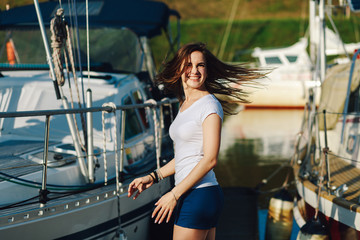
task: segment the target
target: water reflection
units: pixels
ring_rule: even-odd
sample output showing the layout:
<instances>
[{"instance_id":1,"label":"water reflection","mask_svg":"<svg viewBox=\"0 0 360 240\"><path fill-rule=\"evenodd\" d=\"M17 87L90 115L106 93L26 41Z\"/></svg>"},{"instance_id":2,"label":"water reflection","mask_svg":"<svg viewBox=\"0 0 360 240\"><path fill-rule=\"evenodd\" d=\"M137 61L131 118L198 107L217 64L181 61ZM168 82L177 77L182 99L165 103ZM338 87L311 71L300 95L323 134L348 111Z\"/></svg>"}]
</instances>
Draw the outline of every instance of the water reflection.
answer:
<instances>
[{"instance_id":1,"label":"water reflection","mask_svg":"<svg viewBox=\"0 0 360 240\"><path fill-rule=\"evenodd\" d=\"M294 139L296 134L299 130L301 123L303 111L301 110L270 110L266 109L262 110L250 110L241 111L238 115L227 117L224 122L222 133L222 143L220 151L222 154L236 144L244 145L244 147L254 146L251 147L254 154L259 156L261 160L269 159L274 160L289 158L292 154Z\"/></svg>"},{"instance_id":2,"label":"water reflection","mask_svg":"<svg viewBox=\"0 0 360 240\"><path fill-rule=\"evenodd\" d=\"M265 109L259 110L251 110L243 111L237 115L226 117L223 125L222 134L222 144L220 149L219 162L215 169L219 183L224 187L249 187L253 188L260 183L262 179L266 178L273 172L283 163L291 158L296 134L299 130L301 124L303 111L301 110L269 110ZM281 186L288 172L292 175L291 168L283 168L263 189L264 191ZM267 205L264 201L262 205Z\"/></svg>"}]
</instances>

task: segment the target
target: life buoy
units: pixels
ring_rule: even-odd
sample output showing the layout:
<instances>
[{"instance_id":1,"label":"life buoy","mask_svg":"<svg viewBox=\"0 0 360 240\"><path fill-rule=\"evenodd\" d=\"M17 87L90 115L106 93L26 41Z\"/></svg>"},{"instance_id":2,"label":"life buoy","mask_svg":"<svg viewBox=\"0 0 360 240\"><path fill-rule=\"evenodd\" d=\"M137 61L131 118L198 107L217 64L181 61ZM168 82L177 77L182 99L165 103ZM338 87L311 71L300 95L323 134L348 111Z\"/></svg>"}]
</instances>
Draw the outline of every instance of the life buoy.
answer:
<instances>
[{"instance_id":1,"label":"life buoy","mask_svg":"<svg viewBox=\"0 0 360 240\"><path fill-rule=\"evenodd\" d=\"M293 221L293 206L294 208L293 198L290 194L286 189L283 189L278 192L270 199L268 215L266 227L266 239L286 240L290 239L292 229Z\"/></svg>"},{"instance_id":2,"label":"life buoy","mask_svg":"<svg viewBox=\"0 0 360 240\"><path fill-rule=\"evenodd\" d=\"M329 237L328 232L325 225L322 224L319 219L312 219L306 223L300 230L297 237L297 240L329 240Z\"/></svg>"}]
</instances>

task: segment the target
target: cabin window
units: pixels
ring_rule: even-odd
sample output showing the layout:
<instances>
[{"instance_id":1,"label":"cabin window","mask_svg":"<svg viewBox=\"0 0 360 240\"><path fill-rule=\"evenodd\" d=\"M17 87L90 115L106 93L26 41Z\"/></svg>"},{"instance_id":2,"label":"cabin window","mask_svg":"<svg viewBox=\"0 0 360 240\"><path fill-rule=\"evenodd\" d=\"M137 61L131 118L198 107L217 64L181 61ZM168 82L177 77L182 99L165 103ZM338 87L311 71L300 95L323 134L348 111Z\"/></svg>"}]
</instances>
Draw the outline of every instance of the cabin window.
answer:
<instances>
[{"instance_id":1,"label":"cabin window","mask_svg":"<svg viewBox=\"0 0 360 240\"><path fill-rule=\"evenodd\" d=\"M350 112L359 112L360 108L359 103L359 91L360 87L359 86L356 90L351 93L349 99L349 103L347 111Z\"/></svg>"},{"instance_id":2,"label":"cabin window","mask_svg":"<svg viewBox=\"0 0 360 240\"><path fill-rule=\"evenodd\" d=\"M138 109L140 117L144 127L147 129L150 127L149 124L148 119L146 117L146 112L145 108L140 108ZM133 98L136 104L143 104L144 102L141 94L138 89L137 91L133 92Z\"/></svg>"},{"instance_id":3,"label":"cabin window","mask_svg":"<svg viewBox=\"0 0 360 240\"><path fill-rule=\"evenodd\" d=\"M137 35L131 30L124 28L115 28L108 27L104 28L96 28L90 29L90 46L92 46L91 53L91 66L92 71L113 72L137 73L141 71L144 62L143 51ZM0 44L0 69L10 69L15 68L16 70L23 69L37 70L48 69L49 67L44 56L46 56L41 37L39 28L27 30L19 29L11 29L11 39L14 46L9 45L9 49L16 50L15 60L10 61L7 57L6 50ZM80 54L82 59L86 59L86 52L82 51L86 48L86 30L79 29ZM90 14L95 14L102 6L102 1L94 1L90 4L94 7ZM8 37L5 31L0 31L0 42L5 43ZM64 5L65 9L70 6ZM82 10L78 14L82 14ZM48 29L47 34L50 34Z\"/></svg>"},{"instance_id":4,"label":"cabin window","mask_svg":"<svg viewBox=\"0 0 360 240\"><path fill-rule=\"evenodd\" d=\"M296 62L298 57L296 56L291 55L287 55L286 57L289 62L291 63L295 63Z\"/></svg>"},{"instance_id":5,"label":"cabin window","mask_svg":"<svg viewBox=\"0 0 360 240\"><path fill-rule=\"evenodd\" d=\"M265 57L266 64L282 64L282 63L279 57Z\"/></svg>"},{"instance_id":6,"label":"cabin window","mask_svg":"<svg viewBox=\"0 0 360 240\"><path fill-rule=\"evenodd\" d=\"M135 109L128 109L126 110L125 129L125 140L127 140L133 137L142 133L142 129L141 124L139 120ZM133 104L130 97L129 96L125 98L124 103L125 105L129 105Z\"/></svg>"}]
</instances>

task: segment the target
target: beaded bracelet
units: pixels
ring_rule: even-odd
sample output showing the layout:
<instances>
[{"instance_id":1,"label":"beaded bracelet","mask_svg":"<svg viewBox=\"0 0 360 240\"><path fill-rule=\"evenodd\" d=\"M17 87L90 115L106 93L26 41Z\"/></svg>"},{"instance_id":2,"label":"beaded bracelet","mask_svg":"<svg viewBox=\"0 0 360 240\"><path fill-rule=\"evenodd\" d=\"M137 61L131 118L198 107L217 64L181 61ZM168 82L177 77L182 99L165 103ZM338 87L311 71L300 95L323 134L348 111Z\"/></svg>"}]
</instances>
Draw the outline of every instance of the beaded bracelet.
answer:
<instances>
[{"instance_id":1,"label":"beaded bracelet","mask_svg":"<svg viewBox=\"0 0 360 240\"><path fill-rule=\"evenodd\" d=\"M159 182L159 178L156 170L153 171L155 177L154 180L155 183L158 183Z\"/></svg>"},{"instance_id":2,"label":"beaded bracelet","mask_svg":"<svg viewBox=\"0 0 360 240\"><path fill-rule=\"evenodd\" d=\"M161 169L157 169L156 171L159 178L159 180L163 180L164 178L160 170Z\"/></svg>"},{"instance_id":3,"label":"beaded bracelet","mask_svg":"<svg viewBox=\"0 0 360 240\"><path fill-rule=\"evenodd\" d=\"M153 180L153 182L156 182L155 178L151 173L149 174L150 176Z\"/></svg>"},{"instance_id":4,"label":"beaded bracelet","mask_svg":"<svg viewBox=\"0 0 360 240\"><path fill-rule=\"evenodd\" d=\"M173 190L169 191L172 193L177 203L178 200L175 195L172 191Z\"/></svg>"}]
</instances>

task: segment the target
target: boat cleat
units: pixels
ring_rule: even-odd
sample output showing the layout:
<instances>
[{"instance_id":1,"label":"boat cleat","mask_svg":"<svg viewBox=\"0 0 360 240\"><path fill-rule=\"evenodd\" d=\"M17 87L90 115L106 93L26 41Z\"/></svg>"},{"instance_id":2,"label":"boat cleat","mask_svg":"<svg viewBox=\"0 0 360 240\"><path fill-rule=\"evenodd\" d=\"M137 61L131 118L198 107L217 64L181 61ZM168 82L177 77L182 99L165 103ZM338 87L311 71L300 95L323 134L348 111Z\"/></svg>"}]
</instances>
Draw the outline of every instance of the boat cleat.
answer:
<instances>
[{"instance_id":1,"label":"boat cleat","mask_svg":"<svg viewBox=\"0 0 360 240\"><path fill-rule=\"evenodd\" d=\"M331 188L333 194L338 197L342 197L347 190L348 190L348 186L345 184L340 185L339 187L333 186ZM334 189L335 187L335 190L332 189Z\"/></svg>"}]
</instances>

